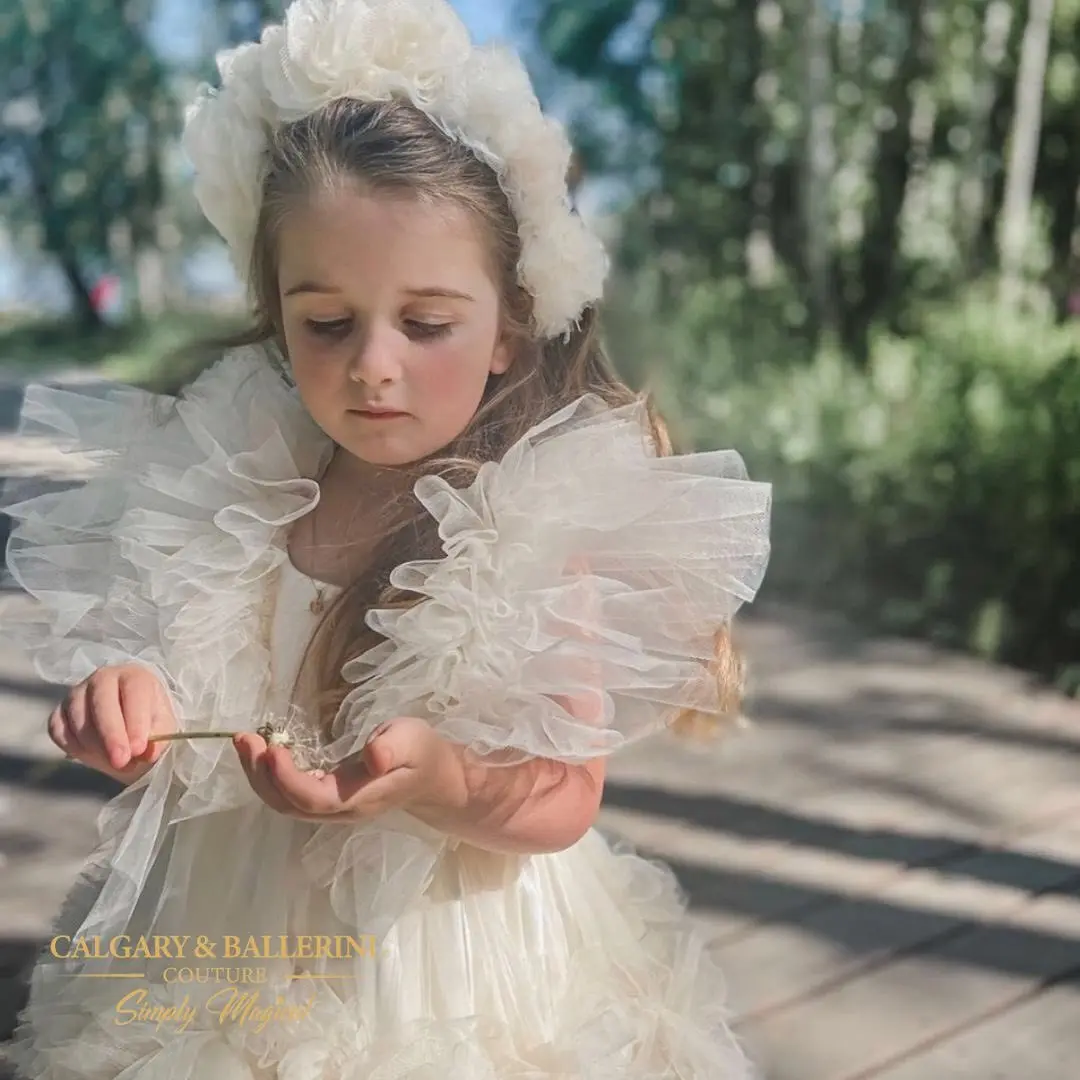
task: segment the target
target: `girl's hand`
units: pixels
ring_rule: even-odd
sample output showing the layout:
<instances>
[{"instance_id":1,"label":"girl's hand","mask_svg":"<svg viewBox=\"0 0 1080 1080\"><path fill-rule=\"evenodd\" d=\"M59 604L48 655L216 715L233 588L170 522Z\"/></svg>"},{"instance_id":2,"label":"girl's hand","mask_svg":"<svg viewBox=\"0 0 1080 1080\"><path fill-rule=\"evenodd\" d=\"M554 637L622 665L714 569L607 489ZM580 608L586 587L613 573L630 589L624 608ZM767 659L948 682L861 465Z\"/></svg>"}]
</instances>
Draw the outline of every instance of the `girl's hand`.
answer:
<instances>
[{"instance_id":1,"label":"girl's hand","mask_svg":"<svg viewBox=\"0 0 1080 1080\"><path fill-rule=\"evenodd\" d=\"M439 788L453 753L450 745L424 721L405 716L390 722L374 734L360 754L344 761L329 773L305 773L297 768L287 747L270 746L256 733L236 736L233 742L252 788L267 805L285 815L312 822L351 822L371 820L389 810L438 799Z\"/></svg>"},{"instance_id":2,"label":"girl's hand","mask_svg":"<svg viewBox=\"0 0 1080 1080\"><path fill-rule=\"evenodd\" d=\"M146 667L134 664L101 668L87 679L70 690L65 700L51 714L48 724L49 737L68 757L81 762L123 783L131 783L149 771L164 751L165 743L148 743L149 735L172 733L177 725L168 693L157 676Z\"/></svg>"}]
</instances>

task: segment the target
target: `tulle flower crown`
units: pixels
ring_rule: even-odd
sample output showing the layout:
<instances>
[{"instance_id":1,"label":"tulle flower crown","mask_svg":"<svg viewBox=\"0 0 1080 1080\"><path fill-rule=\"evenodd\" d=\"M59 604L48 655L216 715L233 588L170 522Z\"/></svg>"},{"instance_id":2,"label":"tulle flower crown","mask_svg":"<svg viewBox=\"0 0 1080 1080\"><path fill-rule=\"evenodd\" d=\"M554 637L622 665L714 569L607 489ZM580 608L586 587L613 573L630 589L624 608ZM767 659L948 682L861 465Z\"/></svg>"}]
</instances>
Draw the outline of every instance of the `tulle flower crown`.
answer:
<instances>
[{"instance_id":1,"label":"tulle flower crown","mask_svg":"<svg viewBox=\"0 0 1080 1080\"><path fill-rule=\"evenodd\" d=\"M608 267L603 245L571 207L567 186L572 148L561 124L543 115L524 65L513 51L501 45L474 46L463 23L445 0L293 0L281 25L269 25L257 41L218 54L221 89L203 87L187 114L183 145L196 170L195 194L205 216L228 244L236 270L246 279L255 233L268 136L279 125L306 117L332 101L344 98L375 102L398 98L409 100L449 136L467 146L495 171L515 213L522 243L518 274L521 285L533 295L535 329L544 338L568 334L586 307L600 298Z\"/></svg>"}]
</instances>

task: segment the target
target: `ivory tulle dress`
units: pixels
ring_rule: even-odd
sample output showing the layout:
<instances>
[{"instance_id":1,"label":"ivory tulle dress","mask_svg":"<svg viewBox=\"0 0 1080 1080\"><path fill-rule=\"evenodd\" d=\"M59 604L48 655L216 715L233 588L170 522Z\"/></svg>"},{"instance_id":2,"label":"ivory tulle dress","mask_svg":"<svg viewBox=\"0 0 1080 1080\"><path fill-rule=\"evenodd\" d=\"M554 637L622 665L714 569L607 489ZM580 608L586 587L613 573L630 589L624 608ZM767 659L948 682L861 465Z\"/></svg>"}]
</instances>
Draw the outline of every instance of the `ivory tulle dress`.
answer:
<instances>
[{"instance_id":1,"label":"ivory tulle dress","mask_svg":"<svg viewBox=\"0 0 1080 1080\"><path fill-rule=\"evenodd\" d=\"M86 941L186 934L180 957L59 959L42 952L12 1048L21 1077L45 1080L742 1080L752 1072L725 1021L725 987L704 939L690 927L672 874L591 832L567 851L530 857L497 855L462 845L400 811L366 825L305 823L275 813L254 796L228 739L173 742L150 773L104 806L99 846L57 920L55 933ZM359 748L383 720L399 715L424 716L448 737L476 747L583 761L659 731L683 706L715 707L715 687L703 669L717 627L756 592L767 562L769 487L746 480L739 456L724 451L658 460L649 453L638 408L611 410L587 396L534 429L464 492L425 477L415 494L440 522L444 558L399 566L394 581L424 596L413 609L372 615L386 642L344 669L353 688L335 723L330 760ZM25 397L22 431L59 439L96 462L86 485L14 503L8 566L39 602L40 624L4 626L4 634L30 649L44 678L73 684L103 665L136 661L152 667L168 685L183 730L249 729L286 711L293 672L314 628L316 584L291 566L284 547L287 527L314 508L331 447L262 348L231 351L176 400L126 388L75 392L32 386ZM266 955L283 935L292 952L302 935L349 936L374 948L319 958ZM584 723L559 706L558 695L596 689L571 673L600 673L602 720ZM257 958L227 959L221 945L227 937L264 942ZM214 982L177 982L178 967L219 971ZM195 958L200 935L215 955Z\"/></svg>"}]
</instances>

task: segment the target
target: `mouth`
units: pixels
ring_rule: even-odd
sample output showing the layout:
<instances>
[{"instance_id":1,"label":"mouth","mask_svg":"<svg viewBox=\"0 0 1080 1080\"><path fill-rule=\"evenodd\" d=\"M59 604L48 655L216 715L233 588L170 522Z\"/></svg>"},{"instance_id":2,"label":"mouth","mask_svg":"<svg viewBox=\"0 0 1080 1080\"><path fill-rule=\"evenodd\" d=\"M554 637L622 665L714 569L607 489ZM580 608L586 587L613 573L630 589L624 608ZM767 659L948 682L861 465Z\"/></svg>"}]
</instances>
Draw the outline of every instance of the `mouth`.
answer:
<instances>
[{"instance_id":1,"label":"mouth","mask_svg":"<svg viewBox=\"0 0 1080 1080\"><path fill-rule=\"evenodd\" d=\"M388 420L404 418L408 415L407 413L393 410L375 409L353 409L348 411L355 415L371 420Z\"/></svg>"}]
</instances>

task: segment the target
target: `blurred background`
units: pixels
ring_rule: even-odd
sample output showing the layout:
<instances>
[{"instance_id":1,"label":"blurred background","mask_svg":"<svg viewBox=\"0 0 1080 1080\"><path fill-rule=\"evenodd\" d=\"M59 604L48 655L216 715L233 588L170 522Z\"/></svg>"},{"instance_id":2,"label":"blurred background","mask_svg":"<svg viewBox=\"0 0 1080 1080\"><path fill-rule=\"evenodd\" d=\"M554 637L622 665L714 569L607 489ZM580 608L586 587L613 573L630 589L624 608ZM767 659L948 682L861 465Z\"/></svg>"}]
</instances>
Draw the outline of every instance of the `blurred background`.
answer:
<instances>
[{"instance_id":1,"label":"blurred background","mask_svg":"<svg viewBox=\"0 0 1080 1080\"><path fill-rule=\"evenodd\" d=\"M1080 0L456 0L476 39L506 38L525 56L544 102L573 130L575 198L617 258L606 304L610 350L626 379L655 393L682 449L735 446L775 489L774 556L761 602L743 626L754 678L747 735L708 746L673 738L626 750L611 765L599 824L674 866L696 916L716 931L738 1022L769 1080L1069 1080L1080 1051L1080 407ZM276 0L0 0L0 474L78 483L62 455L13 432L25 381L120 379L175 393L208 357L176 350L242 324L245 304L223 247L199 215L178 141L184 106L202 80L215 80L214 55L282 14ZM0 1070L31 962L95 838L94 815L117 786L58 755L44 721L62 690L42 684L25 659L0 648ZM0 621L27 601L0 586Z\"/></svg>"},{"instance_id":2,"label":"blurred background","mask_svg":"<svg viewBox=\"0 0 1080 1080\"><path fill-rule=\"evenodd\" d=\"M507 38L525 54L545 103L571 125L580 156L575 175L579 204L610 240L619 262L609 299L609 335L617 364L629 379L656 391L683 446L735 445L777 489L776 548L768 595L833 606L877 625L1022 666L1072 693L1080 687L1080 561L1072 556L1080 525L1080 0L520 0L460 0L457 6L478 39ZM241 319L243 301L223 249L198 214L178 140L183 107L201 80L213 80L215 50L257 35L260 23L281 13L274 0L0 0L0 378L75 367L172 390L190 375L169 351Z\"/></svg>"}]
</instances>

